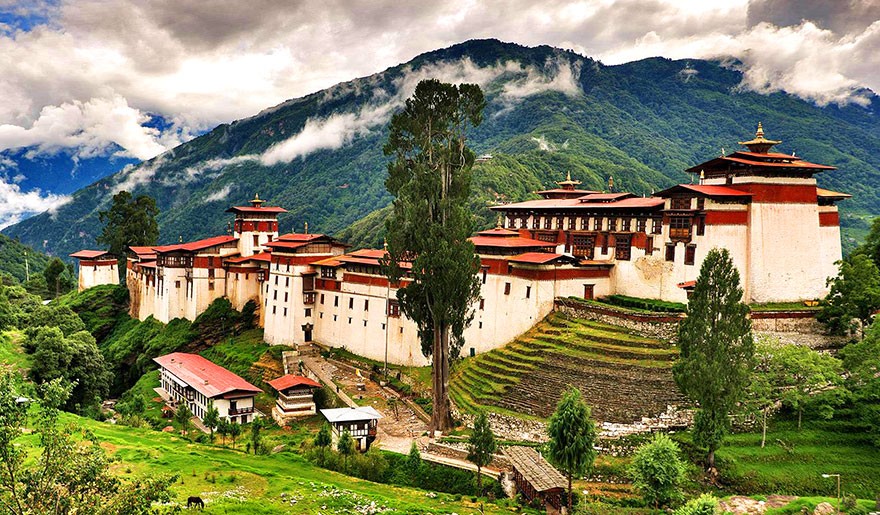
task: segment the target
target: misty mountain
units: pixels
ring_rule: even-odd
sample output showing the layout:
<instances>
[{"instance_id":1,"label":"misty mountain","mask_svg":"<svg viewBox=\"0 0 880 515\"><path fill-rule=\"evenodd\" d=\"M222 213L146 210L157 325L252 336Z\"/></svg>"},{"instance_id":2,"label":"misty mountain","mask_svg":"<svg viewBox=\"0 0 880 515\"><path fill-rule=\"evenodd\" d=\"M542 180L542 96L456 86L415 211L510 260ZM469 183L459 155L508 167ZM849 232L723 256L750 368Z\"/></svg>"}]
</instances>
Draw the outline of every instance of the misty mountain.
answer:
<instances>
[{"instance_id":1,"label":"misty mountain","mask_svg":"<svg viewBox=\"0 0 880 515\"><path fill-rule=\"evenodd\" d=\"M226 124L153 159L97 181L73 194L70 202L54 211L27 219L2 231L47 252L63 255L81 248L96 247L94 239L101 229L97 213L108 206L112 194L123 189L157 198L162 243L223 233L230 219L226 207L244 203L255 195L290 210L281 220L281 231L301 230L307 221L311 230L336 234L360 244L378 244L384 208L391 200L384 186L386 159L381 152L390 118L423 78L480 83L488 99L483 124L472 132L470 143L477 153L494 157L476 166L473 205L482 225L493 223L487 205L525 199L571 172L588 189L604 189L610 175L616 188L646 195L675 183L691 181L683 169L737 147L736 142L753 137L757 121L762 121L769 138L784 140L777 150L840 168L819 176L821 186L851 193L855 198L842 204L843 224L856 235L866 227L864 218L880 211L880 127L876 95L869 106L818 106L783 93L763 95L743 90L737 64L653 58L612 67L565 50L543 46L532 48L490 40L475 40L425 54L396 67L271 107L253 117Z\"/></svg>"}]
</instances>

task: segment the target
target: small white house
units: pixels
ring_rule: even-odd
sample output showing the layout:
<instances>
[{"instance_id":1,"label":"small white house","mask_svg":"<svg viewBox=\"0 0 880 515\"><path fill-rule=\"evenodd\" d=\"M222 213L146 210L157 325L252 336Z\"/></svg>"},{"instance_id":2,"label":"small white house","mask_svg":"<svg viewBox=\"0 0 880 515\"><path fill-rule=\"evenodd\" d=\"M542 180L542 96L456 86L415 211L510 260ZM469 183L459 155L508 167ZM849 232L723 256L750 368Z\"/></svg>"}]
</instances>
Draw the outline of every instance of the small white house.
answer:
<instances>
[{"instance_id":1,"label":"small white house","mask_svg":"<svg viewBox=\"0 0 880 515\"><path fill-rule=\"evenodd\" d=\"M309 416L316 414L316 408L313 396L314 391L322 386L319 383L304 376L287 374L267 383L278 392L275 405L272 412L273 417L279 424L284 425L291 419Z\"/></svg>"},{"instance_id":2,"label":"small white house","mask_svg":"<svg viewBox=\"0 0 880 515\"><path fill-rule=\"evenodd\" d=\"M167 400L178 403L185 403L196 417L202 420L210 406L216 407L221 418L236 423L248 423L261 414L255 409L254 398L263 391L237 375L199 355L176 352L153 359L160 367L161 388Z\"/></svg>"},{"instance_id":3,"label":"small white house","mask_svg":"<svg viewBox=\"0 0 880 515\"><path fill-rule=\"evenodd\" d=\"M98 250L81 250L77 252L69 255L69 256L78 260L78 292L98 285L109 284L119 284L118 265L116 257L106 251Z\"/></svg>"},{"instance_id":4,"label":"small white house","mask_svg":"<svg viewBox=\"0 0 880 515\"><path fill-rule=\"evenodd\" d=\"M355 441L358 450L364 452L368 450L370 445L376 438L378 421L383 416L376 410L370 406L344 408L322 409L321 413L331 425L333 446L337 444L339 438L344 431L348 431Z\"/></svg>"}]
</instances>

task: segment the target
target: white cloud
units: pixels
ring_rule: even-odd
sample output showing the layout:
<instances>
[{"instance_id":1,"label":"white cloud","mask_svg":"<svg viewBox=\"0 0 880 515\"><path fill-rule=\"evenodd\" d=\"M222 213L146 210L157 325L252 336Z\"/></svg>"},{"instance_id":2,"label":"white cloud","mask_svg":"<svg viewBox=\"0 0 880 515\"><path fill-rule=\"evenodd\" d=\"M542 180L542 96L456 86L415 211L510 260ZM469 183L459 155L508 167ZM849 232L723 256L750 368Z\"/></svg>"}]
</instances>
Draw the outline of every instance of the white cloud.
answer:
<instances>
[{"instance_id":1,"label":"white cloud","mask_svg":"<svg viewBox=\"0 0 880 515\"><path fill-rule=\"evenodd\" d=\"M117 182L112 188L112 193L115 194L121 191L127 191L131 193L138 185L152 181L156 173L164 162L169 154L165 153L158 156L150 161L137 165L128 165L119 173L115 177Z\"/></svg>"},{"instance_id":2,"label":"white cloud","mask_svg":"<svg viewBox=\"0 0 880 515\"><path fill-rule=\"evenodd\" d=\"M228 197L231 192L233 188L233 184L228 184L221 189L212 193L206 197L204 202L206 203L224 200Z\"/></svg>"},{"instance_id":3,"label":"white cloud","mask_svg":"<svg viewBox=\"0 0 880 515\"><path fill-rule=\"evenodd\" d=\"M39 189L35 189L28 191L22 191L19 185L0 178L0 229L7 227L35 214L47 211L54 213L56 209L70 200L70 196L44 193Z\"/></svg>"}]
</instances>

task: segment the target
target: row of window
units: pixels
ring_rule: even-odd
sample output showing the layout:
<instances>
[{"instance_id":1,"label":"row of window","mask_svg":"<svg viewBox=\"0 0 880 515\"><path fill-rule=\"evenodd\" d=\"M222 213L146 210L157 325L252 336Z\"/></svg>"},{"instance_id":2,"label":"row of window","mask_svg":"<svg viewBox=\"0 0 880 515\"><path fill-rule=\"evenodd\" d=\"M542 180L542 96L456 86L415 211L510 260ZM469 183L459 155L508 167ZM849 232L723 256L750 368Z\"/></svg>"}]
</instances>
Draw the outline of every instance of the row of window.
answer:
<instances>
[{"instance_id":1,"label":"row of window","mask_svg":"<svg viewBox=\"0 0 880 515\"><path fill-rule=\"evenodd\" d=\"M579 217L569 216L541 216L533 215L531 219L531 229L560 230L587 230L600 231L612 231L633 232L633 227L635 228L634 232L647 232L649 218L645 217L636 218L630 217L591 217L583 216ZM509 216L507 220L508 228L515 229L519 228L528 229L529 218L528 214L518 216ZM651 234L660 234L662 230L662 218L651 218Z\"/></svg>"},{"instance_id":2,"label":"row of window","mask_svg":"<svg viewBox=\"0 0 880 515\"><path fill-rule=\"evenodd\" d=\"M685 246L684 265L694 265L695 261L696 248L696 244L689 244ZM676 247L676 243L669 243L666 245L665 260L671 262L675 262Z\"/></svg>"}]
</instances>

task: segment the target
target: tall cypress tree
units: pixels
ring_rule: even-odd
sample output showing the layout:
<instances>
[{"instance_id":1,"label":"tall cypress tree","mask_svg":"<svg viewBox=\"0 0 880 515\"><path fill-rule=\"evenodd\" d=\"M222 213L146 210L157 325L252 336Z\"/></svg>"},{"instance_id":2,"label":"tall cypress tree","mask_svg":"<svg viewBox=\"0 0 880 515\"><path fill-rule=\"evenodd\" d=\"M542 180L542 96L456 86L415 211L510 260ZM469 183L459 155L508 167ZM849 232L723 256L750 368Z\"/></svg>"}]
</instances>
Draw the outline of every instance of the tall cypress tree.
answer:
<instances>
[{"instance_id":1,"label":"tall cypress tree","mask_svg":"<svg viewBox=\"0 0 880 515\"><path fill-rule=\"evenodd\" d=\"M754 355L754 346L747 306L742 302L743 295L739 273L726 249L712 249L704 261L691 298L688 304L687 318L679 325L680 358L673 367L675 381L683 393L698 404L693 431L694 442L708 449L707 460L709 468L714 467L715 452L720 446L730 427L728 415L741 398L749 381Z\"/></svg>"},{"instance_id":2,"label":"tall cypress tree","mask_svg":"<svg viewBox=\"0 0 880 515\"><path fill-rule=\"evenodd\" d=\"M99 212L99 220L105 224L101 234L96 238L97 243L107 245L109 252L118 258L120 283L124 282L126 270L126 250L128 246L141 246L156 245L159 235L158 225L156 218L159 212L154 199L146 195L141 195L135 198L128 191L121 191L114 196L110 209Z\"/></svg>"},{"instance_id":3,"label":"tall cypress tree","mask_svg":"<svg viewBox=\"0 0 880 515\"><path fill-rule=\"evenodd\" d=\"M451 426L448 385L450 361L461 348L463 331L473 318L472 305L479 296L479 259L469 238L474 228L474 220L467 203L470 192L471 170L475 157L466 144L466 134L469 128L480 124L485 101L479 86L470 84L452 85L433 80L420 81L412 98L407 100L404 110L393 117L388 141L384 148L385 154L395 158L388 166L387 190L395 196L392 215L386 223L388 257L383 263L390 281L398 282L406 272L398 263L402 261L409 262L411 283L396 292L403 313L417 324L423 353L432 357L433 408L432 425L433 430L445 430Z\"/></svg>"}]
</instances>

